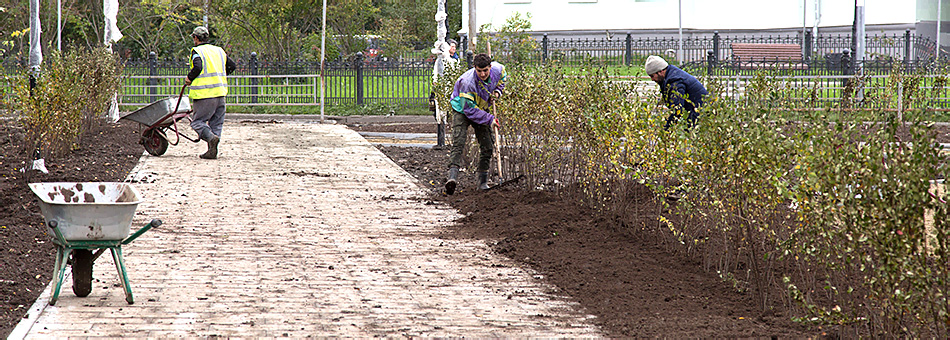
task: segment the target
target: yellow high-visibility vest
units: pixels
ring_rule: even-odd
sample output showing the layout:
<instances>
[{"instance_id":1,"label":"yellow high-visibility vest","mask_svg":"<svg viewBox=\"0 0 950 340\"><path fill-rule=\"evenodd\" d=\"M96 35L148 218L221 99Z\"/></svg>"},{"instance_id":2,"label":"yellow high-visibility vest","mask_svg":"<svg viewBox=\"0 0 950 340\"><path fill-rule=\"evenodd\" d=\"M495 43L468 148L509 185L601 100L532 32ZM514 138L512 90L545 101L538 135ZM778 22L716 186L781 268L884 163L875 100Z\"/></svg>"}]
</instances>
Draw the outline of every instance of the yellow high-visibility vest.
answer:
<instances>
[{"instance_id":1,"label":"yellow high-visibility vest","mask_svg":"<svg viewBox=\"0 0 950 340\"><path fill-rule=\"evenodd\" d=\"M202 63L202 70L198 77L194 79L190 86L189 95L190 99L198 99L219 97L227 95L227 84L225 66L227 58L226 53L219 47L209 44L203 44L192 48L201 57ZM193 58L190 58L189 65L193 68Z\"/></svg>"}]
</instances>

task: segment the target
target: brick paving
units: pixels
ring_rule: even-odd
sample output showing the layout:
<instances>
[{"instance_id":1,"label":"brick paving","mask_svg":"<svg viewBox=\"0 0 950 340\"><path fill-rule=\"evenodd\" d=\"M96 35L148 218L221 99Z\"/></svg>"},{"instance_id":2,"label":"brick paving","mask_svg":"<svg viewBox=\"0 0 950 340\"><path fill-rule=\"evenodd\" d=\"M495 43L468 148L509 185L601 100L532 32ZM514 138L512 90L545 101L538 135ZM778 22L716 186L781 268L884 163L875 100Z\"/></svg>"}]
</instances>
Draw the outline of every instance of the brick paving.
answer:
<instances>
[{"instance_id":1,"label":"brick paving","mask_svg":"<svg viewBox=\"0 0 950 340\"><path fill-rule=\"evenodd\" d=\"M257 123L244 121L226 123L219 160L200 160L205 145L183 142L160 157L144 156L129 178L146 201L138 206L133 231L156 217L165 222L123 248L135 303L127 305L110 255L96 260L92 293L86 298L75 297L68 277L56 306L46 306L49 288L13 333L29 338L70 337L376 337L600 337L604 335L555 290L542 284L539 275L491 253L483 241L438 238L439 230L459 217L450 207L428 201L414 179L356 133L340 125L303 123Z\"/></svg>"}]
</instances>

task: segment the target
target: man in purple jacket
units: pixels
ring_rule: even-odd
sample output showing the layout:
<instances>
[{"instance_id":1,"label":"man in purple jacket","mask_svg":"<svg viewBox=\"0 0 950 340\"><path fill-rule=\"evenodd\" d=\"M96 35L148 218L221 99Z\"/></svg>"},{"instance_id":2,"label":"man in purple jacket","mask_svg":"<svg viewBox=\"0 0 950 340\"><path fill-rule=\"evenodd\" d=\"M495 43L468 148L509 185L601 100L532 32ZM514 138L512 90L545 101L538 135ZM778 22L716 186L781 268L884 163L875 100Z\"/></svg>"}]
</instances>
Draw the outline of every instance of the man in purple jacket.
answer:
<instances>
[{"instance_id":1,"label":"man in purple jacket","mask_svg":"<svg viewBox=\"0 0 950 340\"><path fill-rule=\"evenodd\" d=\"M445 192L450 195L454 193L457 186L458 173L462 162L462 156L468 136L468 127L472 125L480 150L477 170L478 178L478 189L485 190L489 188L487 183L490 164L493 153L494 141L492 133L492 125L500 126L496 117L488 112L495 99L503 94L505 80L507 75L503 65L494 61L486 54L477 54L473 60L474 68L470 69L460 76L454 86L451 102L451 106L454 112L452 117L453 133L453 141L450 159L448 178L445 184Z\"/></svg>"}]
</instances>

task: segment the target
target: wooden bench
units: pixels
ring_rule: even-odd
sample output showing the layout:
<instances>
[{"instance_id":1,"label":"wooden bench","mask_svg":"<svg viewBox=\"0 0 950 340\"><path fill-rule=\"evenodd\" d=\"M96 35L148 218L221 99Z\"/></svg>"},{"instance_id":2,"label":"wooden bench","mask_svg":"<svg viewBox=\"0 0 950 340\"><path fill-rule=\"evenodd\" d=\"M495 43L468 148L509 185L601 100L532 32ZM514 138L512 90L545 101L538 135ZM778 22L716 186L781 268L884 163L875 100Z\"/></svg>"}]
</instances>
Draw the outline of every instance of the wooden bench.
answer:
<instances>
[{"instance_id":1,"label":"wooden bench","mask_svg":"<svg viewBox=\"0 0 950 340\"><path fill-rule=\"evenodd\" d=\"M797 44L774 44L752 43L731 43L733 61L736 62L739 69L772 69L795 70L804 70L808 69L808 65L804 63L801 46Z\"/></svg>"}]
</instances>

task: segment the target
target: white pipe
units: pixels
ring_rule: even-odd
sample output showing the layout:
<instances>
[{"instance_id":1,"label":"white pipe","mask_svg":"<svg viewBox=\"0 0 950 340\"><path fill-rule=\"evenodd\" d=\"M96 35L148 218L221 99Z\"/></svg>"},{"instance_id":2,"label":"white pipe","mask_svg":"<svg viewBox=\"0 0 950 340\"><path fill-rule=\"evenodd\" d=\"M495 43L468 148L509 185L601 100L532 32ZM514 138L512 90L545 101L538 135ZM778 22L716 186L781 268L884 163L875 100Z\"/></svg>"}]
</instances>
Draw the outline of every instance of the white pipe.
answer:
<instances>
[{"instance_id":1,"label":"white pipe","mask_svg":"<svg viewBox=\"0 0 950 340\"><path fill-rule=\"evenodd\" d=\"M57 0L57 50L61 52L61 30L62 32L61 17L62 14L61 9L61 0Z\"/></svg>"},{"instance_id":2,"label":"white pipe","mask_svg":"<svg viewBox=\"0 0 950 340\"><path fill-rule=\"evenodd\" d=\"M323 0L322 23L321 48L321 56L320 81L321 85L320 90L321 91L320 98L320 111L321 109L320 120L323 124L325 117L325 79L324 75L325 55L326 20L327 0Z\"/></svg>"},{"instance_id":3,"label":"white pipe","mask_svg":"<svg viewBox=\"0 0 950 340\"><path fill-rule=\"evenodd\" d=\"M683 61L683 44L682 21L682 0L678 0L679 23L679 41L677 55L677 60L681 65Z\"/></svg>"},{"instance_id":4,"label":"white pipe","mask_svg":"<svg viewBox=\"0 0 950 340\"><path fill-rule=\"evenodd\" d=\"M856 36L856 42L855 61L861 62L865 59L866 45L865 18L865 7L862 0L857 7L856 12L857 21ZM861 74L859 69L859 75Z\"/></svg>"},{"instance_id":5,"label":"white pipe","mask_svg":"<svg viewBox=\"0 0 950 340\"><path fill-rule=\"evenodd\" d=\"M468 0L468 32L469 36L468 38L469 44L468 49L473 50L476 42L476 31L477 27L476 18L476 0Z\"/></svg>"},{"instance_id":6,"label":"white pipe","mask_svg":"<svg viewBox=\"0 0 950 340\"><path fill-rule=\"evenodd\" d=\"M859 76L863 75L863 70L866 48L865 16L865 11L864 0L858 0L858 4L856 13L857 21L857 34L856 40L857 42L855 58L855 65L858 65L857 70L857 75ZM856 93L855 97L859 99L863 99L863 89L858 89Z\"/></svg>"},{"instance_id":7,"label":"white pipe","mask_svg":"<svg viewBox=\"0 0 950 340\"><path fill-rule=\"evenodd\" d=\"M813 25L813 42L812 46L813 50L817 50L818 30L819 24L821 19L820 0L814 0L815 8L815 19Z\"/></svg>"},{"instance_id":8,"label":"white pipe","mask_svg":"<svg viewBox=\"0 0 950 340\"><path fill-rule=\"evenodd\" d=\"M941 40L941 31L942 13L942 9L941 5L943 0L937 0L937 12L936 44L936 60L940 60Z\"/></svg>"}]
</instances>

